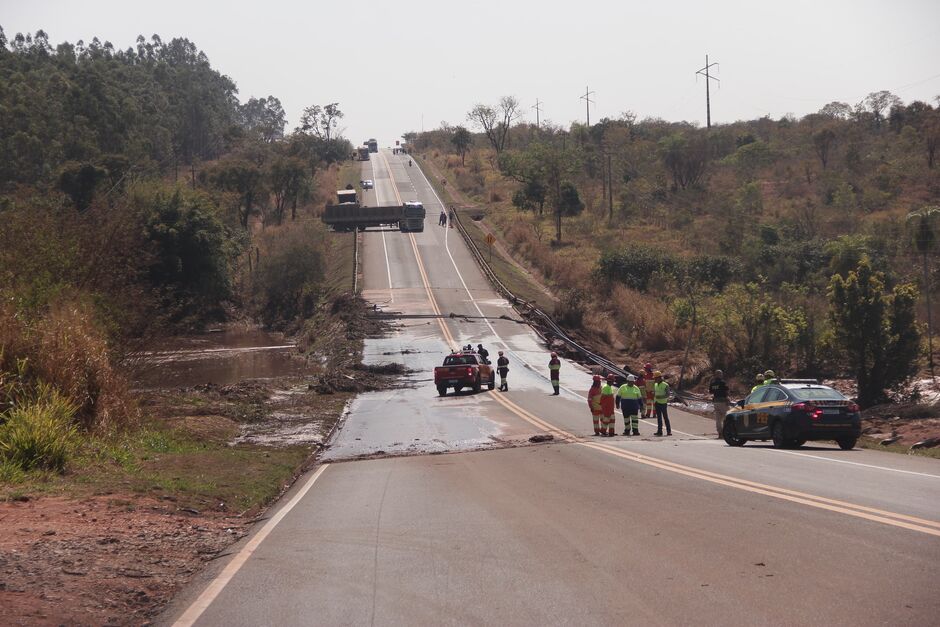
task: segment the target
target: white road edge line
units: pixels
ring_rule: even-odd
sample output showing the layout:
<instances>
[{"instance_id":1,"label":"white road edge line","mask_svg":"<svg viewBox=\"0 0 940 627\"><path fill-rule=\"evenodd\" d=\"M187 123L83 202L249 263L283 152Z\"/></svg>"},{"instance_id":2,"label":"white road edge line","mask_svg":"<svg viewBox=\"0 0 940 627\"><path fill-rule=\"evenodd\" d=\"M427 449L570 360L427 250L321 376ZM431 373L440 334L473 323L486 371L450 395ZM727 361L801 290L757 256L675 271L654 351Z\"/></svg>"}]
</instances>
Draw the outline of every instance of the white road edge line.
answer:
<instances>
[{"instance_id":1,"label":"white road edge line","mask_svg":"<svg viewBox=\"0 0 940 627\"><path fill-rule=\"evenodd\" d=\"M790 451L778 449L767 449L775 452L799 456L820 461L826 461L864 467L868 468L900 473L927 477L931 478L940 479L940 475L933 474L886 467L845 460L836 459L794 451Z\"/></svg>"},{"instance_id":2,"label":"white road edge line","mask_svg":"<svg viewBox=\"0 0 940 627\"><path fill-rule=\"evenodd\" d=\"M394 295L390 267L388 252L384 228L381 232L384 253L387 271L389 298L389 303L394 304ZM370 166L372 171L373 181L373 192L376 197L376 203L379 203L377 190L375 188L376 180L374 161L370 156Z\"/></svg>"},{"instance_id":3,"label":"white road edge line","mask_svg":"<svg viewBox=\"0 0 940 627\"><path fill-rule=\"evenodd\" d=\"M191 627L200 617L222 591L262 542L307 493L328 467L330 463L325 463L316 470L293 498L272 517L241 549L229 562L222 571L187 609L173 624L174 627Z\"/></svg>"},{"instance_id":4,"label":"white road edge line","mask_svg":"<svg viewBox=\"0 0 940 627\"><path fill-rule=\"evenodd\" d=\"M450 229L445 232L445 249L450 259L460 281L468 295L470 300L493 334L502 344L517 360L526 365L534 372L546 378L539 370L527 362L514 351L511 350L508 345L495 330L487 318L483 313L464 280L449 248L449 242L448 237ZM428 187L443 209L445 205L438 195L420 166L418 166L418 170L425 179ZM684 432L678 430L674 430L675 433L695 438L710 439L698 434L692 434ZM564 390L576 397L586 401L585 397L564 386L559 386ZM640 421L651 426L655 426L657 424L641 418Z\"/></svg>"}]
</instances>

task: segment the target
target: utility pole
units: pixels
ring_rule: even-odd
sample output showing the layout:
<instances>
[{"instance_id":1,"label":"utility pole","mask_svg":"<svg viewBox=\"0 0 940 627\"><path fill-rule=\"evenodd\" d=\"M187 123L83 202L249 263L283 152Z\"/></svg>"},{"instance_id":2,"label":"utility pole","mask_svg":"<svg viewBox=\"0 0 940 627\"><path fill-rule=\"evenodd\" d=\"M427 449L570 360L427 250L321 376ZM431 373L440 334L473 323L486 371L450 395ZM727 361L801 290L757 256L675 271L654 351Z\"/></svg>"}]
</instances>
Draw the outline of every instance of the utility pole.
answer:
<instances>
[{"instance_id":1,"label":"utility pole","mask_svg":"<svg viewBox=\"0 0 940 627\"><path fill-rule=\"evenodd\" d=\"M609 220L612 221L613 217L613 201L612 178L612 156L608 151L607 158L608 191L609 213Z\"/></svg>"},{"instance_id":2,"label":"utility pole","mask_svg":"<svg viewBox=\"0 0 940 627\"><path fill-rule=\"evenodd\" d=\"M705 76L706 82L706 95L707 117L707 127L709 130L711 126L710 115L710 80L717 80L720 85L720 80L715 77L710 75L710 67L714 66L718 66L718 62L709 64L708 56L706 53L706 63L705 67L697 71L696 74Z\"/></svg>"},{"instance_id":3,"label":"utility pole","mask_svg":"<svg viewBox=\"0 0 940 627\"><path fill-rule=\"evenodd\" d=\"M540 117L541 105L544 104L537 99L536 104L532 107L530 107L536 109L537 121L537 128L540 128Z\"/></svg>"},{"instance_id":4,"label":"utility pole","mask_svg":"<svg viewBox=\"0 0 940 627\"><path fill-rule=\"evenodd\" d=\"M587 86L586 91L584 95L579 98L585 100L586 104L586 113L587 127L590 128L590 105L595 103L589 96L596 94L592 90L591 92Z\"/></svg>"}]
</instances>

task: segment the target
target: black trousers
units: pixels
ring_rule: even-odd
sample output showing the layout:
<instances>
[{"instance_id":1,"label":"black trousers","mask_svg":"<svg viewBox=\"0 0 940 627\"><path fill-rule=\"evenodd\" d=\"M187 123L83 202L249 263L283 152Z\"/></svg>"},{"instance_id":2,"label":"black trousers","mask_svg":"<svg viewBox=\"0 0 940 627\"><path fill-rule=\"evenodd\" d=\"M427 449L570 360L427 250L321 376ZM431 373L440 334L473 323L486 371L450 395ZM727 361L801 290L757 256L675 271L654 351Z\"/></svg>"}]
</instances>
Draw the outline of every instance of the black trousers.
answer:
<instances>
[{"instance_id":1,"label":"black trousers","mask_svg":"<svg viewBox=\"0 0 940 627\"><path fill-rule=\"evenodd\" d=\"M657 421L657 432L662 433L663 423L665 421L666 431L667 433L671 434L671 426L667 411L668 405L664 403L655 403L654 405Z\"/></svg>"}]
</instances>

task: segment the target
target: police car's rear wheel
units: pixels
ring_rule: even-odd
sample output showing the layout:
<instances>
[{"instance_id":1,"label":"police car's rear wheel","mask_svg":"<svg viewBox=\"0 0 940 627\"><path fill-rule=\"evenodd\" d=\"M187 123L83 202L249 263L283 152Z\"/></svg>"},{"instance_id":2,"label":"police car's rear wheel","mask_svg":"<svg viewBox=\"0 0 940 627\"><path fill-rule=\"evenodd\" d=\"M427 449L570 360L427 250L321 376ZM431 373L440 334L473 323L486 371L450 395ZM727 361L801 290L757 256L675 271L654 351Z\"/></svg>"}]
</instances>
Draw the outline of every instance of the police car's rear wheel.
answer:
<instances>
[{"instance_id":1,"label":"police car's rear wheel","mask_svg":"<svg viewBox=\"0 0 940 627\"><path fill-rule=\"evenodd\" d=\"M793 441L793 446L797 448L801 447L808 441L804 439L797 439Z\"/></svg>"},{"instance_id":2,"label":"police car's rear wheel","mask_svg":"<svg viewBox=\"0 0 940 627\"><path fill-rule=\"evenodd\" d=\"M747 440L742 438L737 437L736 431L732 422L730 420L725 422L722 434L725 441L729 446L738 447L743 446Z\"/></svg>"},{"instance_id":3,"label":"police car's rear wheel","mask_svg":"<svg viewBox=\"0 0 940 627\"><path fill-rule=\"evenodd\" d=\"M772 439L774 448L782 449L787 448L790 443L790 441L785 438L783 432L783 423L779 420L773 424L772 431Z\"/></svg>"},{"instance_id":4,"label":"police car's rear wheel","mask_svg":"<svg viewBox=\"0 0 940 627\"><path fill-rule=\"evenodd\" d=\"M857 442L857 438L844 438L837 440L839 447L843 450L850 450L854 448Z\"/></svg>"}]
</instances>

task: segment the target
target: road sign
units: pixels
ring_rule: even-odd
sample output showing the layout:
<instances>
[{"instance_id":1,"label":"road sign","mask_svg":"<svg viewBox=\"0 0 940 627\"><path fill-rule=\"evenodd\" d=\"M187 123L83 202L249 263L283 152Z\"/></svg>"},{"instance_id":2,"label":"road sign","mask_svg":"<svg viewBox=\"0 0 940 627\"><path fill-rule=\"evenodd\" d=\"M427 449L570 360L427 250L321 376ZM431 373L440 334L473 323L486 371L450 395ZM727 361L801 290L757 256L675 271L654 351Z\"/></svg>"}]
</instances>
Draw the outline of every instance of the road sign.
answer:
<instances>
[{"instance_id":1,"label":"road sign","mask_svg":"<svg viewBox=\"0 0 940 627\"><path fill-rule=\"evenodd\" d=\"M485 240L489 247L489 258L490 264L492 261L492 247L496 240L495 236L491 233L486 233Z\"/></svg>"}]
</instances>

